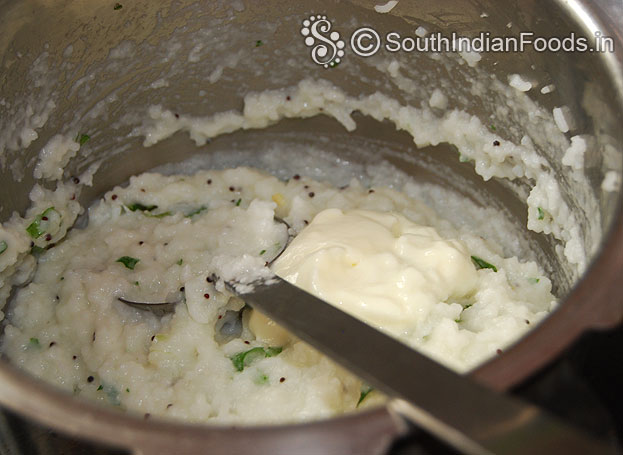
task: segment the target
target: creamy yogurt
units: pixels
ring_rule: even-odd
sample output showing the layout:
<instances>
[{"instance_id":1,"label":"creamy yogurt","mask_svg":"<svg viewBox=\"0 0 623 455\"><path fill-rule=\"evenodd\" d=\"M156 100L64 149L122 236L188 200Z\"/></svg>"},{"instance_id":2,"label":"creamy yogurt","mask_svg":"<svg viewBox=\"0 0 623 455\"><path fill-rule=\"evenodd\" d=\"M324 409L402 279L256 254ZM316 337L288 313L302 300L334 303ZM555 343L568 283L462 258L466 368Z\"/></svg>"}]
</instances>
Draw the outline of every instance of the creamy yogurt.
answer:
<instances>
[{"instance_id":1,"label":"creamy yogurt","mask_svg":"<svg viewBox=\"0 0 623 455\"><path fill-rule=\"evenodd\" d=\"M409 340L417 338L415 329L427 319L437 303L469 298L477 289L477 273L464 245L454 240L443 239L433 228L420 226L398 214L368 210L342 211L338 209L327 209L316 216L309 226L302 231L274 264L274 271L285 279L373 325L398 337Z\"/></svg>"}]
</instances>

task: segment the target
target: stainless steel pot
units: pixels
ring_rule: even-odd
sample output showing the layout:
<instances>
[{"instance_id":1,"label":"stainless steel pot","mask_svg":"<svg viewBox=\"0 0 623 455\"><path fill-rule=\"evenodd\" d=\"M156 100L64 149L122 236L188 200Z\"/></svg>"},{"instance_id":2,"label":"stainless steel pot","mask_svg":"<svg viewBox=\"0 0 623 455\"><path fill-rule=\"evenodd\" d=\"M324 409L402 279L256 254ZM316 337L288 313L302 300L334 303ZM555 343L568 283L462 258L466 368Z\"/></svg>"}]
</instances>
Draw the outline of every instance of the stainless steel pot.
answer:
<instances>
[{"instance_id":1,"label":"stainless steel pot","mask_svg":"<svg viewBox=\"0 0 623 455\"><path fill-rule=\"evenodd\" d=\"M160 104L190 115L203 115L240 108L241 99L247 92L291 86L307 76L326 78L352 95L380 90L412 106L425 102L435 86L443 84L450 94L450 104L492 122L503 137L518 142L525 133L555 170L565 198L572 208L591 247L588 233L598 231L600 238L588 269L578 281L557 251L551 236L525 234L551 276L562 302L558 310L513 347L471 373L473 378L500 391L519 383L554 358L584 331L615 326L623 319L619 284L623 267L623 219L620 184L616 191L602 191L601 184L607 169L621 172L623 157L623 9L617 0L573 2L524 0L511 4L489 1L402 1L386 15L374 11L375 1L329 2L238 1L229 3L185 0L164 4L146 0L61 2L30 0L17 3L0 1L0 81L0 182L0 220L27 207L35 156L53 135L75 129L91 132L91 142L67 165L66 176L76 175L101 160L93 185L81 194L83 204L134 174L163 163L183 160L199 150L181 133L146 149L132 129L148 104ZM302 425L242 428L189 425L138 418L78 400L21 372L3 359L0 363L0 404L28 418L73 436L140 453L384 453L391 442L407 429L384 408ZM327 137L333 150L354 161L384 158L419 178L447 185L483 204L504 208L518 225L526 226L525 202L519 197L527 182L482 181L467 164L457 163L455 149L445 144L416 150L410 137L391 126L360 115L357 130L348 134L334 121L324 117L284 121L265 130L242 131L216 138L200 152L259 147L277 140L306 145ZM368 59L348 54L338 68L325 69L312 61L300 34L302 20L314 13L326 14L346 39L355 28L366 25L385 32L395 30L412 37L416 27L471 36L486 30L494 36L516 35L525 30L540 36L594 35L596 30L613 40L615 53L563 53L537 52L485 54L475 69L456 58L436 60L428 55L396 55L404 70L405 84L389 81L380 56ZM508 104L502 92L493 89L491 74L502 82L513 72L544 85L555 84L556 91L544 95L533 89L528 96L549 112L556 106L567 106L575 122L573 134L589 136L591 146L585 155L585 183L574 180L560 163L563 151L559 138L537 134L541 121ZM14 135L25 126L30 126L37 139ZM481 97L473 89L475 84L492 88Z\"/></svg>"}]
</instances>

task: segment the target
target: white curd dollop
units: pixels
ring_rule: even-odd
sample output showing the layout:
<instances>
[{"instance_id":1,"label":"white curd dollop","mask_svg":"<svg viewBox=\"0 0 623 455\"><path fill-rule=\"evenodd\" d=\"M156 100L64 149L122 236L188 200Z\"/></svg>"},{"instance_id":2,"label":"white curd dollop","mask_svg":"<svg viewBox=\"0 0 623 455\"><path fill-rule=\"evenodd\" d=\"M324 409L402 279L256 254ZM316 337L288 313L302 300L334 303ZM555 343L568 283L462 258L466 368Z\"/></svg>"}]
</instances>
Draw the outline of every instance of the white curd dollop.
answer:
<instances>
[{"instance_id":1,"label":"white curd dollop","mask_svg":"<svg viewBox=\"0 0 623 455\"><path fill-rule=\"evenodd\" d=\"M274 265L274 271L288 281L362 319L374 326L400 337L410 337L415 327L426 319L433 305L452 299L462 298L474 293L477 287L477 273L462 242L441 238L434 228L420 226L398 214L366 210L343 211L338 209L328 209L319 213L310 224L295 239Z\"/></svg>"}]
</instances>

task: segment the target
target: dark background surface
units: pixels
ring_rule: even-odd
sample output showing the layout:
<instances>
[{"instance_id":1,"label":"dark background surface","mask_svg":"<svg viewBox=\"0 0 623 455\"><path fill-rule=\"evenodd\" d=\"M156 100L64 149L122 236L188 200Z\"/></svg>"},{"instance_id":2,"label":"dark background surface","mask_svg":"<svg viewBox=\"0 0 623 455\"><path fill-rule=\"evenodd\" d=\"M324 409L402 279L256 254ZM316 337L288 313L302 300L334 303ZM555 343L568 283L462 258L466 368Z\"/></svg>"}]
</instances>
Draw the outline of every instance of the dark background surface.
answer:
<instances>
[{"instance_id":1,"label":"dark background surface","mask_svg":"<svg viewBox=\"0 0 623 455\"><path fill-rule=\"evenodd\" d=\"M605 442L612 447L614 453L623 454L623 373L623 325L613 331L586 333L570 348L554 362L512 391L513 395L543 408L570 424ZM420 434L415 430L413 435L402 441L397 442L390 455L449 455L458 453L427 436Z\"/></svg>"},{"instance_id":2,"label":"dark background surface","mask_svg":"<svg viewBox=\"0 0 623 455\"><path fill-rule=\"evenodd\" d=\"M621 391L623 384L621 370L623 366L623 326L611 331L587 333L570 348L556 361L512 391L514 395L548 410L565 421L608 443L615 453L623 453L623 395ZM122 454L129 453L70 439L49 430L30 424L12 413L4 412L0 417L0 455L35 455ZM393 455L449 455L458 453L414 428L409 436L395 444L389 454ZM302 453L310 453L308 448L302 448Z\"/></svg>"}]
</instances>

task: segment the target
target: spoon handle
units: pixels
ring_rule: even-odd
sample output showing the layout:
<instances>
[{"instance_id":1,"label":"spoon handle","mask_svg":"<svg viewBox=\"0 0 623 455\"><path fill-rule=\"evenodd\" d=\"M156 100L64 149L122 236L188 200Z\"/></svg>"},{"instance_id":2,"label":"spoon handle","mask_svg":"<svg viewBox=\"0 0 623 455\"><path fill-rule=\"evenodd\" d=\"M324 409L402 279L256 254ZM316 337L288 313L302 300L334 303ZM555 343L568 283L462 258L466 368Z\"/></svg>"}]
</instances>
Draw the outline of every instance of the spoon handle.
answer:
<instances>
[{"instance_id":1,"label":"spoon handle","mask_svg":"<svg viewBox=\"0 0 623 455\"><path fill-rule=\"evenodd\" d=\"M469 454L506 454L511 455L564 453L569 454L601 454L614 453L612 449L538 408L506 395L491 390L464 376L457 374L402 343L281 279L272 284L255 286L253 290L239 295L250 305L271 318L311 345L351 371L373 387L394 398L389 405L390 409L464 453Z\"/></svg>"}]
</instances>

